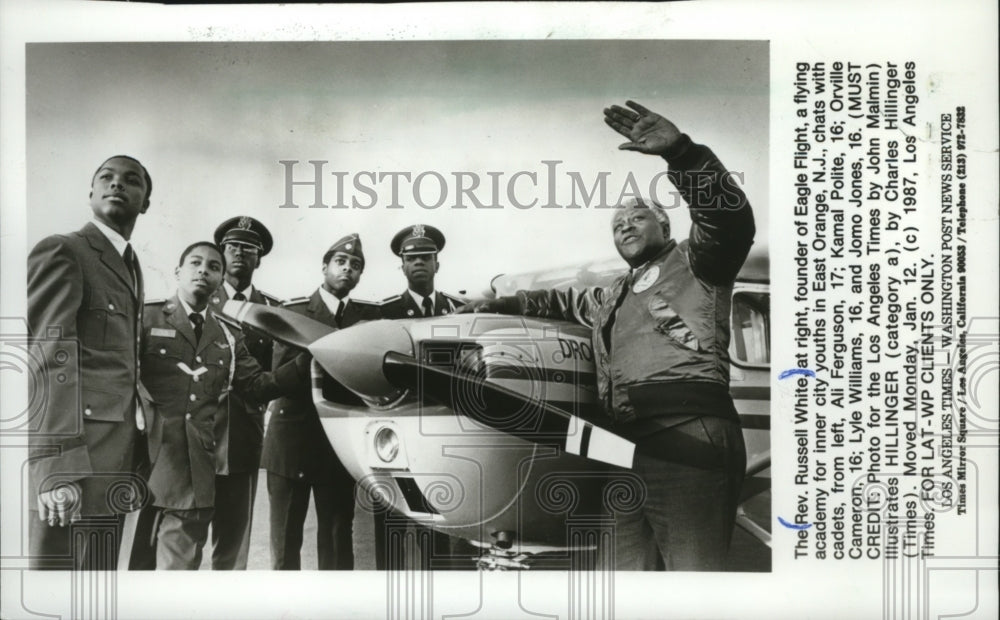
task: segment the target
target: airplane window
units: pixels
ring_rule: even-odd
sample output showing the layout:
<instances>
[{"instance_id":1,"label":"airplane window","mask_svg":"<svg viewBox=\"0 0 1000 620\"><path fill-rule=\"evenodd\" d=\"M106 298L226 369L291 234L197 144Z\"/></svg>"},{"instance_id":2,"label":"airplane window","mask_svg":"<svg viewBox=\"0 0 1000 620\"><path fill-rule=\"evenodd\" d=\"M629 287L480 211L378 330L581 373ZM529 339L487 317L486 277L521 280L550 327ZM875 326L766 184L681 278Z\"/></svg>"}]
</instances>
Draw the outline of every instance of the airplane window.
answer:
<instances>
[{"instance_id":1,"label":"airplane window","mask_svg":"<svg viewBox=\"0 0 1000 620\"><path fill-rule=\"evenodd\" d=\"M732 330L731 355L734 362L755 365L766 365L770 363L770 326L769 295L765 293L739 292L734 295L732 307Z\"/></svg>"}]
</instances>

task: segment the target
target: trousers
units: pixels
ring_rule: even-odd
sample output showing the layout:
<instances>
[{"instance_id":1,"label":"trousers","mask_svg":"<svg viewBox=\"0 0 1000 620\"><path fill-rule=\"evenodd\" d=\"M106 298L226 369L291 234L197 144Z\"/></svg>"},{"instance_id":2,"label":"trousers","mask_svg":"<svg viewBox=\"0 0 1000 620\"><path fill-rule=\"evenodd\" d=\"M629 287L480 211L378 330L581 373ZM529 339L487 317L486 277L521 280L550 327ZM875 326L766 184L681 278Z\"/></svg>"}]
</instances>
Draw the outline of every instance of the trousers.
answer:
<instances>
[{"instance_id":1,"label":"trousers","mask_svg":"<svg viewBox=\"0 0 1000 620\"><path fill-rule=\"evenodd\" d=\"M212 570L246 570L247 564L254 503L257 488L258 470L250 472L240 472L216 476L215 513L212 520Z\"/></svg>"},{"instance_id":2,"label":"trousers","mask_svg":"<svg viewBox=\"0 0 1000 620\"><path fill-rule=\"evenodd\" d=\"M202 560L202 552L208 537L208 529L212 519L213 508L184 510L161 508L157 532L156 569L175 570L198 570Z\"/></svg>"},{"instance_id":3,"label":"trousers","mask_svg":"<svg viewBox=\"0 0 1000 620\"><path fill-rule=\"evenodd\" d=\"M313 484L305 480L288 478L268 471L267 486L270 503L270 537L272 561L272 568L276 570L300 570L304 523L311 493L316 505L318 566L319 570L354 570L353 539L354 495L354 480L348 477L330 484Z\"/></svg>"},{"instance_id":4,"label":"trousers","mask_svg":"<svg viewBox=\"0 0 1000 620\"><path fill-rule=\"evenodd\" d=\"M614 566L616 570L723 571L731 539L746 466L746 451L740 424L731 420L713 417L697 417L691 420L640 439L642 449L637 449L633 471L642 482L645 500L635 509L613 511L614 533L599 550L600 566ZM678 444L672 433L681 433L717 452L716 464L709 468L667 460L655 456Z\"/></svg>"}]
</instances>

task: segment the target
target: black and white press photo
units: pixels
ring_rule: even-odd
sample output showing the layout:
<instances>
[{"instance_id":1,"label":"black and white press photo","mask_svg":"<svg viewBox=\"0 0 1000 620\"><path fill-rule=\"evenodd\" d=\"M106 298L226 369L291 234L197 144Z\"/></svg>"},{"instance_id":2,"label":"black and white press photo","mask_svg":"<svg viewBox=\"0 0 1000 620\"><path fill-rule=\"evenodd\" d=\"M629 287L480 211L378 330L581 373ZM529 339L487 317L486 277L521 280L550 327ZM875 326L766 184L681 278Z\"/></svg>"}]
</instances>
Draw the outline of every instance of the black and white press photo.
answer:
<instances>
[{"instance_id":1,"label":"black and white press photo","mask_svg":"<svg viewBox=\"0 0 1000 620\"><path fill-rule=\"evenodd\" d=\"M93 515L113 515L116 553L40 552L37 568L203 569L463 569L544 567L585 570L769 570L767 177L767 43L754 42L608 42L225 43L32 44L27 47L28 176L42 190L29 198L29 325L33 334L57 329L80 340L79 402L40 410L32 452L42 455L63 427L81 430L61 456L39 456L32 468L32 541L55 534L62 544ZM108 493L88 488L86 476L115 481L130 482L128 505L89 513ZM122 428L121 448L92 442L93 430ZM129 285L114 244L125 246L138 287ZM291 372L284 389L248 374ZM110 471L95 455L106 448L118 460ZM119 388L97 377L120 376Z\"/></svg>"},{"instance_id":2,"label":"black and white press photo","mask_svg":"<svg viewBox=\"0 0 1000 620\"><path fill-rule=\"evenodd\" d=\"M133 19L81 30L85 16L112 15L109 3L69 3L48 32L35 23L4 50L4 65L24 70L4 80L2 414L4 615L147 617L861 617L891 610L927 586L922 615L956 613L988 564L989 472L996 348L981 250L990 239L982 206L995 194L988 116L946 60L857 23L858 44L832 46L847 20L804 18L767 7L712 13L704 3L632 4L339 7L246 7L247 20L225 21L226 9L111 2ZM937 571L954 550L976 574ZM933 20L947 30L970 21L915 18L914 42Z\"/></svg>"}]
</instances>

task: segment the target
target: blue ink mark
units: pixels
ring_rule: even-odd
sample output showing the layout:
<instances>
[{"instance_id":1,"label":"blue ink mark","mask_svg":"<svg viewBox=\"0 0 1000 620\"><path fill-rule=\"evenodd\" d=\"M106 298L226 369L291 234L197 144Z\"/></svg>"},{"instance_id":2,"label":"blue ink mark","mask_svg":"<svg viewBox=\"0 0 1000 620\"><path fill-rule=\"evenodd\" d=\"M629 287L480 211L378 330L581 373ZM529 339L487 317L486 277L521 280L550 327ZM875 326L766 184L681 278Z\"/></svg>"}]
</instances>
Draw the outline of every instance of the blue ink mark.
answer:
<instances>
[{"instance_id":1,"label":"blue ink mark","mask_svg":"<svg viewBox=\"0 0 1000 620\"><path fill-rule=\"evenodd\" d=\"M805 530L811 527L811 523L799 525L797 524L787 522L779 516L778 519L779 523L787 528L795 530Z\"/></svg>"},{"instance_id":2,"label":"blue ink mark","mask_svg":"<svg viewBox=\"0 0 1000 620\"><path fill-rule=\"evenodd\" d=\"M813 370L800 368L795 368L787 370L780 373L778 377L779 380L785 379L796 375L800 375L815 378L815 373Z\"/></svg>"}]
</instances>

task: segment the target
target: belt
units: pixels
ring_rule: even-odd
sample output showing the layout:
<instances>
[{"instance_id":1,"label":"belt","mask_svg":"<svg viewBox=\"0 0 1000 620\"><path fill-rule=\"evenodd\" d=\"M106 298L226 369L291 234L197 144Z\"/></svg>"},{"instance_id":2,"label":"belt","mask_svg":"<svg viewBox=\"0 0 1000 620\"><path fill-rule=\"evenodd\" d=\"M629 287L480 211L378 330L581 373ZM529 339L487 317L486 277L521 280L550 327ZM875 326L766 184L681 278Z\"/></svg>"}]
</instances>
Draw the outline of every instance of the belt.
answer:
<instances>
[{"instance_id":1,"label":"belt","mask_svg":"<svg viewBox=\"0 0 1000 620\"><path fill-rule=\"evenodd\" d=\"M709 470L722 469L725 464L725 454L707 439L701 439L682 431L681 427L687 424L694 423L700 424L700 416L661 416L653 418L645 418L616 428L615 431L624 437L635 442L637 452L654 459Z\"/></svg>"},{"instance_id":2,"label":"belt","mask_svg":"<svg viewBox=\"0 0 1000 620\"><path fill-rule=\"evenodd\" d=\"M718 417L739 423L739 418L727 385L708 381L650 381L627 386L628 400L638 418L654 418L664 416L701 416Z\"/></svg>"}]
</instances>

